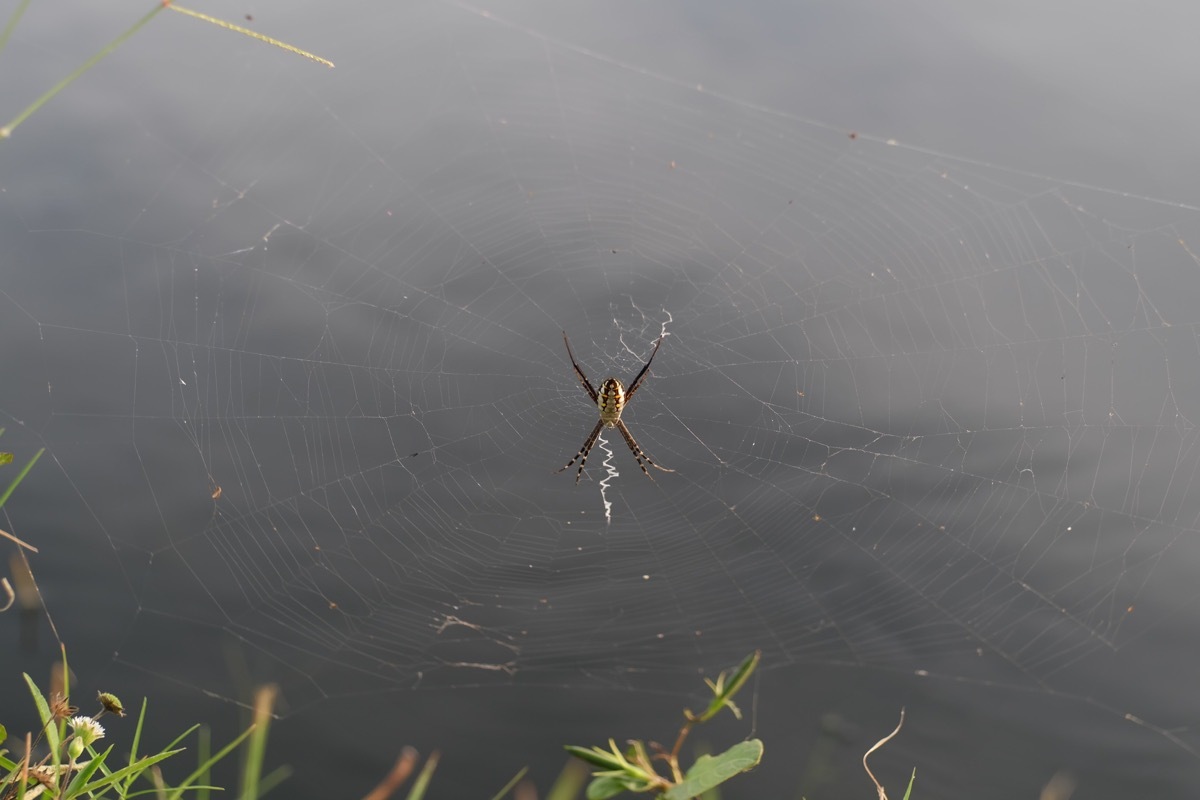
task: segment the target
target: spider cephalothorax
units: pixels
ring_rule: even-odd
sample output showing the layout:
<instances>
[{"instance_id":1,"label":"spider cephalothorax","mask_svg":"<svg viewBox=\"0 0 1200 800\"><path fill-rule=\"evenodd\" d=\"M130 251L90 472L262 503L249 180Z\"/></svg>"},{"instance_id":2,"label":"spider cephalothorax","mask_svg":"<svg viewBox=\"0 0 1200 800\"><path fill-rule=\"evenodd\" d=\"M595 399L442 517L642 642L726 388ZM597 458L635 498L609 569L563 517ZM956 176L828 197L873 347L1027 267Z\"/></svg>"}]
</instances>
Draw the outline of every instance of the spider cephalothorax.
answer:
<instances>
[{"instance_id":1,"label":"spider cephalothorax","mask_svg":"<svg viewBox=\"0 0 1200 800\"><path fill-rule=\"evenodd\" d=\"M563 467L556 471L561 472L571 467L579 459L580 465L577 472L576 483L580 480L588 455L604 427L618 429L642 470L648 477L652 477L646 468L645 463L665 472L675 471L656 464L641 449L621 418L622 412L647 375L650 365L662 342L661 336L646 363L632 381L627 391L619 379L610 377L602 381L599 392L591 385L572 353L565 330L563 335L570 360L579 381L599 410L599 420L576 455Z\"/></svg>"}]
</instances>

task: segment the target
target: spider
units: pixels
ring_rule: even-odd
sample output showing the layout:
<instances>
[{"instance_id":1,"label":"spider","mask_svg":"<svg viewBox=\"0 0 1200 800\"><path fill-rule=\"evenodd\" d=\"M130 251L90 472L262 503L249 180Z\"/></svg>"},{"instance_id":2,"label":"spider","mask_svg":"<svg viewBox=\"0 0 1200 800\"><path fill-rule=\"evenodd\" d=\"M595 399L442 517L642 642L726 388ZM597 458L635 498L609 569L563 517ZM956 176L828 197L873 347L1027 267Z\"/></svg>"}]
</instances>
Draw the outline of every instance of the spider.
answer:
<instances>
[{"instance_id":1,"label":"spider","mask_svg":"<svg viewBox=\"0 0 1200 800\"><path fill-rule=\"evenodd\" d=\"M573 355L565 330L563 336L567 351L576 375L586 392L599 409L599 419L580 449L570 461L556 472L566 471L579 459L580 463L575 484L579 483L588 456L604 427L618 429L644 473L653 480L643 461L664 472L675 472L654 462L641 449L621 418L622 411L641 385L662 342L662 336L657 342L648 360L633 380L627 390L620 380L611 376L601 383L599 393L590 383Z\"/></svg>"}]
</instances>

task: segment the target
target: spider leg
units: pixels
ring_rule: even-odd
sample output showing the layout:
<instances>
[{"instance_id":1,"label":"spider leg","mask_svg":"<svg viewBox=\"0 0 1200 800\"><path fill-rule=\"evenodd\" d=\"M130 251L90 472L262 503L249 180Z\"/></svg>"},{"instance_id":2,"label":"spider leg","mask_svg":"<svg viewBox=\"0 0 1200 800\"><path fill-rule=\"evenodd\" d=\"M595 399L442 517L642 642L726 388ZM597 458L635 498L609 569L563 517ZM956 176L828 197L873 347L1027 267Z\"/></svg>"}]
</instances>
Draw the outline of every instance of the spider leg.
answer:
<instances>
[{"instance_id":1,"label":"spider leg","mask_svg":"<svg viewBox=\"0 0 1200 800\"><path fill-rule=\"evenodd\" d=\"M587 458L597 439L604 424L602 420L599 420L576 455L565 465L555 472L560 473L571 467L577 459L581 459L575 483L579 483Z\"/></svg>"},{"instance_id":2,"label":"spider leg","mask_svg":"<svg viewBox=\"0 0 1200 800\"><path fill-rule=\"evenodd\" d=\"M589 395L594 404L598 400L598 394L596 390L590 383L581 368L578 364L571 350L566 332L562 331L568 354L575 372L578 379Z\"/></svg>"},{"instance_id":3,"label":"spider leg","mask_svg":"<svg viewBox=\"0 0 1200 800\"><path fill-rule=\"evenodd\" d=\"M626 394L626 402L629 401L640 386L648 372L651 363L663 341L662 337L660 336L649 358L646 363L630 384Z\"/></svg>"},{"instance_id":4,"label":"spider leg","mask_svg":"<svg viewBox=\"0 0 1200 800\"><path fill-rule=\"evenodd\" d=\"M641 449L623 421L618 419L616 426L620 431L628 446L638 463L644 473L653 480L653 479L643 463L643 459L652 466L662 471L669 472L673 472L676 470L666 468L659 465L652 461L648 455Z\"/></svg>"}]
</instances>

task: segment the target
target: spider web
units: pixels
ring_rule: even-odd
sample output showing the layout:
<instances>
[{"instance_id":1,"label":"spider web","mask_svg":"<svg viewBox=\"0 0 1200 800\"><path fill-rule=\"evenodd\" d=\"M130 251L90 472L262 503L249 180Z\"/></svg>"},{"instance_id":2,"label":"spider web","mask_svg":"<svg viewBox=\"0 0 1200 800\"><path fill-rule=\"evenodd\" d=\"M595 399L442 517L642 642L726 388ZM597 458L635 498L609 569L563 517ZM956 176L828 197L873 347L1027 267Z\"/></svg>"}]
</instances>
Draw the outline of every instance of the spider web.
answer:
<instances>
[{"instance_id":1,"label":"spider web","mask_svg":"<svg viewBox=\"0 0 1200 800\"><path fill-rule=\"evenodd\" d=\"M112 171L111 182L50 193L23 188L30 176L11 164L0 209L13 256L0 299L6 334L5 446L45 445L49 460L16 507L70 538L104 580L103 631L74 630L65 641L101 639L111 662L230 699L236 695L217 640L238 642L260 675L282 682L293 710L368 693L488 685L659 690L676 675L725 668L761 647L766 670L814 666L922 678L1081 705L1117 729L1147 732L1193 766L1195 701L1185 706L1166 677L1161 692L1128 690L1177 650L1195 600L1200 359L1196 335L1198 209L971 161L813 122L661 74L467 7L434 4L398 25L386 47L357 25L333 26L329 46L404 53L399 76L347 51L336 73L315 76L260 54L221 64L178 99L148 81L120 141L83 159ZM564 329L593 385L611 374L628 382L664 335L652 372L623 417L643 448L675 473L643 477L622 441L606 430L580 485L552 472L572 455L597 418L561 346ZM118 69L132 70L157 44L145 40ZM197 127L181 107L213 109Z\"/></svg>"}]
</instances>

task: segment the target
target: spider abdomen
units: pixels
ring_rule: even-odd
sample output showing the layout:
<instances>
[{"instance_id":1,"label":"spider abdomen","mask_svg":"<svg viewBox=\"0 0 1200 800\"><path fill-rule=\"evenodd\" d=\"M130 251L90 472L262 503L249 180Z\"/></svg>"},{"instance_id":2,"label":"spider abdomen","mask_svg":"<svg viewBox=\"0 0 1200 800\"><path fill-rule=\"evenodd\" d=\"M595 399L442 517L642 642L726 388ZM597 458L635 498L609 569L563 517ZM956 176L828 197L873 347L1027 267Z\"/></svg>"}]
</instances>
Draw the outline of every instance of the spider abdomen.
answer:
<instances>
[{"instance_id":1,"label":"spider abdomen","mask_svg":"<svg viewBox=\"0 0 1200 800\"><path fill-rule=\"evenodd\" d=\"M600 419L607 427L614 427L620 419L626 400L626 394L624 384L618 379L611 377L604 380L597 395L597 401Z\"/></svg>"}]
</instances>

